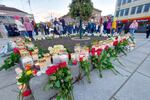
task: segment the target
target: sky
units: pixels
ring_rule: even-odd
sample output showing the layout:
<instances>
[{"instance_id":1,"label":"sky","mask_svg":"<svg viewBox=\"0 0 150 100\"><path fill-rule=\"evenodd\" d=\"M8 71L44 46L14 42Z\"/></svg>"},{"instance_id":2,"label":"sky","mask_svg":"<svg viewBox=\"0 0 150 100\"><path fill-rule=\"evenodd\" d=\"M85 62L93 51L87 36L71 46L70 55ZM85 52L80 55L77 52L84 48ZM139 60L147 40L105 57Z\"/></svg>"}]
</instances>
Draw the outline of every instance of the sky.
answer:
<instances>
[{"instance_id":1,"label":"sky","mask_svg":"<svg viewBox=\"0 0 150 100\"><path fill-rule=\"evenodd\" d=\"M35 20L38 22L42 21L46 21L50 19L50 18L59 17L64 15L68 13L69 9L69 4L70 4L72 0L30 0L31 9L29 6L28 1L29 0L0 0L0 4L3 4L10 7L14 7L27 12L30 13L34 14ZM95 8L100 9L98 10L102 10L102 15L114 14L115 8L116 0L92 0L93 3Z\"/></svg>"}]
</instances>

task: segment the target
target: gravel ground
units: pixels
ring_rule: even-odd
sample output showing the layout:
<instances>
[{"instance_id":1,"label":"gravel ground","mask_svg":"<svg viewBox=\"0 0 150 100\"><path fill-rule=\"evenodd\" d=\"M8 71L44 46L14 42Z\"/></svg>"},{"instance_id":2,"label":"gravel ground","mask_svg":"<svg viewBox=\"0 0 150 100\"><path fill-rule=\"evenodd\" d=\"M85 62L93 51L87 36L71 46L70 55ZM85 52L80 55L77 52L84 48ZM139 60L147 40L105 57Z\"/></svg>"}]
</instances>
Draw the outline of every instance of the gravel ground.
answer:
<instances>
[{"instance_id":1,"label":"gravel ground","mask_svg":"<svg viewBox=\"0 0 150 100\"><path fill-rule=\"evenodd\" d=\"M50 46L58 45L59 44L63 45L67 48L73 52L74 48L74 47L76 44L80 44L81 46L85 46L84 45L88 46L93 42L96 40L103 40L107 38L101 37L95 37L93 36L92 38L91 36L89 40L73 40L69 37L57 38L53 39L49 40L51 39L43 40L33 41L34 44L39 47L46 49Z\"/></svg>"}]
</instances>

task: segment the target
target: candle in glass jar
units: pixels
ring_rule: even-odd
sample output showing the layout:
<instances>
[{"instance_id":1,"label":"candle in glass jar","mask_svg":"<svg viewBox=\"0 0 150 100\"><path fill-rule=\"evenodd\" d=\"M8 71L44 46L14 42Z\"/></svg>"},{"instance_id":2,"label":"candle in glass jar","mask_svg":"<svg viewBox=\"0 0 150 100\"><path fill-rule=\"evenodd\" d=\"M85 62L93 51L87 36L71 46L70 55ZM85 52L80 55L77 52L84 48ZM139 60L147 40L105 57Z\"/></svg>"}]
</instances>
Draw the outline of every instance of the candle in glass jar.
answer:
<instances>
[{"instance_id":1,"label":"candle in glass jar","mask_svg":"<svg viewBox=\"0 0 150 100\"><path fill-rule=\"evenodd\" d=\"M39 52L36 51L32 52L32 57L34 61L37 61L38 59L38 53Z\"/></svg>"},{"instance_id":2,"label":"candle in glass jar","mask_svg":"<svg viewBox=\"0 0 150 100\"><path fill-rule=\"evenodd\" d=\"M44 54L44 57L46 61L46 66L49 66L51 63L51 58L49 53L45 53L47 54Z\"/></svg>"},{"instance_id":3,"label":"candle in glass jar","mask_svg":"<svg viewBox=\"0 0 150 100\"><path fill-rule=\"evenodd\" d=\"M52 56L53 62L53 64L57 64L61 62L60 60L60 56L56 54Z\"/></svg>"},{"instance_id":4,"label":"candle in glass jar","mask_svg":"<svg viewBox=\"0 0 150 100\"><path fill-rule=\"evenodd\" d=\"M63 54L59 56L61 57L60 58L61 62L67 62L68 64L68 54Z\"/></svg>"},{"instance_id":5,"label":"candle in glass jar","mask_svg":"<svg viewBox=\"0 0 150 100\"><path fill-rule=\"evenodd\" d=\"M41 73L45 73L45 72L47 69L46 62L45 58L41 58L40 60L39 58L39 64Z\"/></svg>"}]
</instances>

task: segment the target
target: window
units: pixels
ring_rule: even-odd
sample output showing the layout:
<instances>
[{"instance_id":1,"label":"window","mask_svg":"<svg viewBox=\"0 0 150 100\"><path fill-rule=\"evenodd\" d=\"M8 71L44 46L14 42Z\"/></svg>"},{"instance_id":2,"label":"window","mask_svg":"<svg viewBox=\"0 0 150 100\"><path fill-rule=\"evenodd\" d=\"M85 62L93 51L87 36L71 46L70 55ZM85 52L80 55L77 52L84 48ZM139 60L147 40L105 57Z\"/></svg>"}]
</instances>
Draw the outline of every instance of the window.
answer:
<instances>
[{"instance_id":1,"label":"window","mask_svg":"<svg viewBox=\"0 0 150 100\"><path fill-rule=\"evenodd\" d=\"M127 16L129 12L129 8L126 8L125 11L125 16Z\"/></svg>"},{"instance_id":2,"label":"window","mask_svg":"<svg viewBox=\"0 0 150 100\"><path fill-rule=\"evenodd\" d=\"M123 16L124 14L124 10L123 8L120 12L120 16Z\"/></svg>"},{"instance_id":3,"label":"window","mask_svg":"<svg viewBox=\"0 0 150 100\"><path fill-rule=\"evenodd\" d=\"M119 15L119 11L120 13L119 9L117 12L116 10L116 17L120 16Z\"/></svg>"},{"instance_id":4,"label":"window","mask_svg":"<svg viewBox=\"0 0 150 100\"><path fill-rule=\"evenodd\" d=\"M122 0L118 0L118 4L116 5L121 6L121 4Z\"/></svg>"},{"instance_id":5,"label":"window","mask_svg":"<svg viewBox=\"0 0 150 100\"><path fill-rule=\"evenodd\" d=\"M137 14L142 12L143 5L139 5L141 6L138 6L137 10Z\"/></svg>"},{"instance_id":6,"label":"window","mask_svg":"<svg viewBox=\"0 0 150 100\"><path fill-rule=\"evenodd\" d=\"M123 0L122 4L126 4L126 0Z\"/></svg>"},{"instance_id":7,"label":"window","mask_svg":"<svg viewBox=\"0 0 150 100\"><path fill-rule=\"evenodd\" d=\"M132 7L131 11L131 15L134 14L135 14L136 9L136 5L135 7Z\"/></svg>"},{"instance_id":8,"label":"window","mask_svg":"<svg viewBox=\"0 0 150 100\"><path fill-rule=\"evenodd\" d=\"M145 4L144 11L144 12L148 12L150 8L150 2L149 4Z\"/></svg>"},{"instance_id":9,"label":"window","mask_svg":"<svg viewBox=\"0 0 150 100\"><path fill-rule=\"evenodd\" d=\"M131 3L131 0L128 0L127 3Z\"/></svg>"}]
</instances>

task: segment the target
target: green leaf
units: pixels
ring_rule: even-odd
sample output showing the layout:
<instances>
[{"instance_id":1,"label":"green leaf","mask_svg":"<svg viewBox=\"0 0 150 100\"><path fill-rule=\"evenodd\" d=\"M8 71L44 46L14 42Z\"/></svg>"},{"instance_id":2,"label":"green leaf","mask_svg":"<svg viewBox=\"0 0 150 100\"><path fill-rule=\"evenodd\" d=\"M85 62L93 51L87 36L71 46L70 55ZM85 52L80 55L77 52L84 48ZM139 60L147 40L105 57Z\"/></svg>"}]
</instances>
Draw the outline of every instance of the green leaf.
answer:
<instances>
[{"instance_id":1,"label":"green leaf","mask_svg":"<svg viewBox=\"0 0 150 100\"><path fill-rule=\"evenodd\" d=\"M56 80L56 76L50 76L50 80Z\"/></svg>"},{"instance_id":2,"label":"green leaf","mask_svg":"<svg viewBox=\"0 0 150 100\"><path fill-rule=\"evenodd\" d=\"M60 100L61 98L62 97L58 96L57 95L56 100Z\"/></svg>"},{"instance_id":3,"label":"green leaf","mask_svg":"<svg viewBox=\"0 0 150 100\"><path fill-rule=\"evenodd\" d=\"M53 87L53 86L54 85L49 83L45 85L44 90L48 90Z\"/></svg>"},{"instance_id":4,"label":"green leaf","mask_svg":"<svg viewBox=\"0 0 150 100\"><path fill-rule=\"evenodd\" d=\"M58 80L55 84L56 87L59 88L60 88L60 82Z\"/></svg>"}]
</instances>

